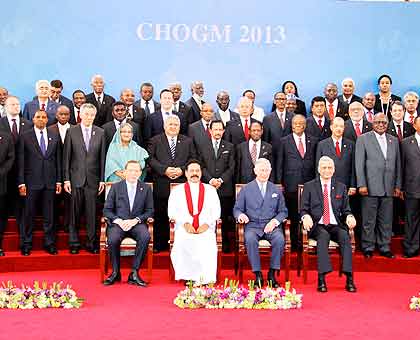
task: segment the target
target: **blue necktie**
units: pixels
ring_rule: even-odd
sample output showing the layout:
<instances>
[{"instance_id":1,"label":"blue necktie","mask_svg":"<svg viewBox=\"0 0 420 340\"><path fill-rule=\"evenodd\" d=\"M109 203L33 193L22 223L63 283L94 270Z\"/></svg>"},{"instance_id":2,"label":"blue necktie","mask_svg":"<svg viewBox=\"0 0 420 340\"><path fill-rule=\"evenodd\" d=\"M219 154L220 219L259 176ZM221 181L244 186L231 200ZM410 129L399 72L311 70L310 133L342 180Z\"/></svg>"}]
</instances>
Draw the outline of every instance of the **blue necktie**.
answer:
<instances>
[{"instance_id":1,"label":"blue necktie","mask_svg":"<svg viewBox=\"0 0 420 340\"><path fill-rule=\"evenodd\" d=\"M46 152L46 147L45 140L43 135L43 131L41 129L40 134L40 147L42 155L45 156Z\"/></svg>"}]
</instances>

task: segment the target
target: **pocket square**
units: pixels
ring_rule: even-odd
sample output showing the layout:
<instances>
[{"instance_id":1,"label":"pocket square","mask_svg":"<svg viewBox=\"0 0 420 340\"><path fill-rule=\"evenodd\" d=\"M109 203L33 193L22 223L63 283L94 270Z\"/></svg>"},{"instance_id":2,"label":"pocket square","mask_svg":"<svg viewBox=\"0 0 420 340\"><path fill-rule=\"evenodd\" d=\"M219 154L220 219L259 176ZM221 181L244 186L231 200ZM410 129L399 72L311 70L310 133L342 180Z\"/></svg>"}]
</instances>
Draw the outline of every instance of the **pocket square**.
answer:
<instances>
[{"instance_id":1,"label":"pocket square","mask_svg":"<svg viewBox=\"0 0 420 340\"><path fill-rule=\"evenodd\" d=\"M278 194L277 193L273 193L272 196L272 198L274 198L278 197Z\"/></svg>"},{"instance_id":2,"label":"pocket square","mask_svg":"<svg viewBox=\"0 0 420 340\"><path fill-rule=\"evenodd\" d=\"M221 153L226 154L224 153L229 153L229 151L224 151Z\"/></svg>"}]
</instances>

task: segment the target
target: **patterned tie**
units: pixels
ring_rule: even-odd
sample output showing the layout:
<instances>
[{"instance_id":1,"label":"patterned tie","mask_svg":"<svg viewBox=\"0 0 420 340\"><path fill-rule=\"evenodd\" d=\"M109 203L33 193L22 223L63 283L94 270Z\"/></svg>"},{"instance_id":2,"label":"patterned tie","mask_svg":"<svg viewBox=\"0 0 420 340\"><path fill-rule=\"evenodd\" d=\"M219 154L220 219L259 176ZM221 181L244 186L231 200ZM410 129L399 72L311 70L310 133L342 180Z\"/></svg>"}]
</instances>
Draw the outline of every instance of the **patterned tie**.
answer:
<instances>
[{"instance_id":1,"label":"patterned tie","mask_svg":"<svg viewBox=\"0 0 420 340\"><path fill-rule=\"evenodd\" d=\"M322 123L322 119L319 119L318 122L318 126L321 131L323 128Z\"/></svg>"},{"instance_id":2,"label":"patterned tie","mask_svg":"<svg viewBox=\"0 0 420 340\"><path fill-rule=\"evenodd\" d=\"M329 111L329 117L331 121L334 117L334 109L333 104L329 103L329 109L328 113Z\"/></svg>"},{"instance_id":3,"label":"patterned tie","mask_svg":"<svg viewBox=\"0 0 420 340\"><path fill-rule=\"evenodd\" d=\"M414 123L414 114L410 113L409 114L410 123L413 125Z\"/></svg>"},{"instance_id":4,"label":"patterned tie","mask_svg":"<svg viewBox=\"0 0 420 340\"><path fill-rule=\"evenodd\" d=\"M397 133L399 141L402 141L403 137L401 127L401 125L397 125Z\"/></svg>"},{"instance_id":5,"label":"patterned tie","mask_svg":"<svg viewBox=\"0 0 420 340\"><path fill-rule=\"evenodd\" d=\"M131 112L130 113L130 108L128 107L126 108L127 118L128 120L132 120L133 118L133 116Z\"/></svg>"},{"instance_id":6,"label":"patterned tie","mask_svg":"<svg viewBox=\"0 0 420 340\"><path fill-rule=\"evenodd\" d=\"M214 145L214 152L216 159L218 155L219 144L218 146L219 142L218 140L215 140Z\"/></svg>"},{"instance_id":7,"label":"patterned tie","mask_svg":"<svg viewBox=\"0 0 420 340\"><path fill-rule=\"evenodd\" d=\"M335 147L336 155L339 157L341 157L341 153L340 146L338 141L336 141Z\"/></svg>"},{"instance_id":8,"label":"patterned tie","mask_svg":"<svg viewBox=\"0 0 420 340\"><path fill-rule=\"evenodd\" d=\"M249 130L248 119L245 119L244 134L247 141L249 140Z\"/></svg>"},{"instance_id":9,"label":"patterned tie","mask_svg":"<svg viewBox=\"0 0 420 340\"><path fill-rule=\"evenodd\" d=\"M89 129L87 128L85 128L84 140L87 152L88 150L89 152L90 136Z\"/></svg>"},{"instance_id":10,"label":"patterned tie","mask_svg":"<svg viewBox=\"0 0 420 340\"><path fill-rule=\"evenodd\" d=\"M172 159L176 158L175 157L176 145L175 138L173 137L171 138L170 149Z\"/></svg>"},{"instance_id":11,"label":"patterned tie","mask_svg":"<svg viewBox=\"0 0 420 340\"><path fill-rule=\"evenodd\" d=\"M299 137L298 146L298 150L302 158L304 158L305 154L304 145L303 147L302 137Z\"/></svg>"},{"instance_id":12,"label":"patterned tie","mask_svg":"<svg viewBox=\"0 0 420 340\"><path fill-rule=\"evenodd\" d=\"M46 151L46 146L44 137L43 132L41 129L40 134L40 147L42 155L45 157Z\"/></svg>"},{"instance_id":13,"label":"patterned tie","mask_svg":"<svg viewBox=\"0 0 420 340\"><path fill-rule=\"evenodd\" d=\"M11 131L14 143L16 143L18 138L18 133L16 120L14 117L12 120L12 127Z\"/></svg>"},{"instance_id":14,"label":"patterned tie","mask_svg":"<svg viewBox=\"0 0 420 340\"><path fill-rule=\"evenodd\" d=\"M361 135L360 124L358 121L356 124L355 122L355 128L356 136L359 137Z\"/></svg>"},{"instance_id":15,"label":"patterned tie","mask_svg":"<svg viewBox=\"0 0 420 340\"><path fill-rule=\"evenodd\" d=\"M150 115L149 101L146 101L144 111L145 109L146 116Z\"/></svg>"},{"instance_id":16,"label":"patterned tie","mask_svg":"<svg viewBox=\"0 0 420 340\"><path fill-rule=\"evenodd\" d=\"M257 146L256 142L253 142L252 148L251 151L251 155L252 163L255 165L257 158Z\"/></svg>"},{"instance_id":17,"label":"patterned tie","mask_svg":"<svg viewBox=\"0 0 420 340\"><path fill-rule=\"evenodd\" d=\"M284 122L283 113L280 113L280 118L279 116L280 122L282 129L284 129Z\"/></svg>"},{"instance_id":18,"label":"patterned tie","mask_svg":"<svg viewBox=\"0 0 420 340\"><path fill-rule=\"evenodd\" d=\"M330 223L329 203L329 201L328 185L324 183L323 197L323 221L324 225L329 225Z\"/></svg>"},{"instance_id":19,"label":"patterned tie","mask_svg":"<svg viewBox=\"0 0 420 340\"><path fill-rule=\"evenodd\" d=\"M44 111L45 111L45 103L42 103L41 106L41 110Z\"/></svg>"}]
</instances>

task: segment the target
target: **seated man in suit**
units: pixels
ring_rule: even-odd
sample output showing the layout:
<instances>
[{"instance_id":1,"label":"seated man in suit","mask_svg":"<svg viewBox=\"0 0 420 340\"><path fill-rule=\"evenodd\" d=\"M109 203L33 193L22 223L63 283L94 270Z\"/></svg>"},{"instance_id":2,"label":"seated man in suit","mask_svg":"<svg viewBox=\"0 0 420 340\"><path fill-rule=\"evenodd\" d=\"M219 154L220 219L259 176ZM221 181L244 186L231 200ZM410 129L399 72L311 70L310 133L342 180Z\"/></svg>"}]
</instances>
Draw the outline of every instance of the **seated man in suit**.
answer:
<instances>
[{"instance_id":1,"label":"seated man in suit","mask_svg":"<svg viewBox=\"0 0 420 340\"><path fill-rule=\"evenodd\" d=\"M237 146L236 153L236 182L239 183L246 184L255 179L254 167L258 158L267 158L272 164L272 146L268 143L261 140L263 133L263 125L258 121L254 121L250 127L250 140L242 143ZM275 177L273 171L270 177L271 182Z\"/></svg>"},{"instance_id":2,"label":"seated man in suit","mask_svg":"<svg viewBox=\"0 0 420 340\"><path fill-rule=\"evenodd\" d=\"M225 127L228 121L240 119L239 118L239 114L229 109L230 99L229 93L226 91L222 90L217 93L216 104L217 102L218 108L219 108L215 114L215 118L218 120L222 120Z\"/></svg>"},{"instance_id":3,"label":"seated man in suit","mask_svg":"<svg viewBox=\"0 0 420 340\"><path fill-rule=\"evenodd\" d=\"M129 237L136 241L136 248L131 271L127 283L143 287L147 286L145 281L140 278L138 271L145 256L150 238L146 223L147 219L153 216L153 196L150 186L139 181L141 174L141 167L139 162L135 161L127 161L125 168L126 180L121 181L113 184L105 202L104 209L104 216L108 219L107 239L112 266L113 270L110 276L104 281L104 285L112 285L117 281L121 281L120 266L120 246L123 239Z\"/></svg>"},{"instance_id":4,"label":"seated man in suit","mask_svg":"<svg viewBox=\"0 0 420 340\"><path fill-rule=\"evenodd\" d=\"M168 203L168 216L175 221L175 234L174 243L171 254L171 259L175 272L175 279L180 280L193 281L201 284L216 283L217 264L217 247L215 230L217 221L220 217L221 210L219 198L215 188L209 184L205 184L200 181L202 173L200 163L196 160L191 159L186 165L185 169L186 183L176 186L171 192Z\"/></svg>"},{"instance_id":5,"label":"seated man in suit","mask_svg":"<svg viewBox=\"0 0 420 340\"><path fill-rule=\"evenodd\" d=\"M327 292L327 288L325 280L325 275L332 271L332 267L328 253L329 243L331 239L339 244L343 260L342 269L347 278L345 288L348 292L356 292L356 288L353 281L352 266L352 251L349 234L347 228L353 229L356 225L356 221L350 210L346 186L332 178L335 170L334 162L329 156L322 156L319 161L318 170L320 177L308 182L304 184L301 215L304 229L308 231L310 237L317 240L318 282L318 292Z\"/></svg>"},{"instance_id":6,"label":"seated man in suit","mask_svg":"<svg viewBox=\"0 0 420 340\"><path fill-rule=\"evenodd\" d=\"M33 117L38 110L42 110L47 112L48 120L48 125L51 125L55 123L55 117L57 109L59 104L49 98L50 94L50 83L46 80L38 80L35 86L37 98L25 104L23 112L23 118L32 121Z\"/></svg>"},{"instance_id":7,"label":"seated man in suit","mask_svg":"<svg viewBox=\"0 0 420 340\"><path fill-rule=\"evenodd\" d=\"M54 204L55 194L60 194L62 189L62 145L60 137L58 133L51 129L45 129L48 119L45 111L38 110L35 114L33 118L34 127L22 135L19 141L17 156L19 173L18 178L19 195L25 196L24 220L25 228L24 243L21 249L22 255L26 256L30 255L32 244L32 233L34 222L35 212L37 203L41 201L42 205L44 237L44 248L49 254L54 255L58 253L55 244L54 211Z\"/></svg>"},{"instance_id":8,"label":"seated man in suit","mask_svg":"<svg viewBox=\"0 0 420 340\"><path fill-rule=\"evenodd\" d=\"M259 240L265 239L270 242L272 250L271 256L270 267L267 278L271 283L274 288L279 287L275 277L275 271L280 270L280 262L284 249L285 242L281 224L286 218L288 213L282 192L273 183L269 181L271 170L271 164L266 158L261 158L256 161L254 170L257 178L243 187L238 196L235 204L233 213L238 222L245 224L245 240L248 257L253 272L255 273L257 285L263 286L263 277L261 272L261 268L259 252Z\"/></svg>"}]
</instances>

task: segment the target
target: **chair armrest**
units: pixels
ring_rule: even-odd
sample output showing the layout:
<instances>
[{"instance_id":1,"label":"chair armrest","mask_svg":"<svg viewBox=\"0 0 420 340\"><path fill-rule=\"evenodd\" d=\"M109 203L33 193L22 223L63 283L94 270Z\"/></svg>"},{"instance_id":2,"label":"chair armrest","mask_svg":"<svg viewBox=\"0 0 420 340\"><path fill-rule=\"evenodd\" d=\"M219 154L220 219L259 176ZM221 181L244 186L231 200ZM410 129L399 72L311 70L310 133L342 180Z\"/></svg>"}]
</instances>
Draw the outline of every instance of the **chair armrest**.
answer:
<instances>
[{"instance_id":1,"label":"chair armrest","mask_svg":"<svg viewBox=\"0 0 420 340\"><path fill-rule=\"evenodd\" d=\"M237 222L236 225L236 231L237 235L238 245L244 245L245 241L244 240L244 231L245 225L246 224Z\"/></svg>"},{"instance_id":2,"label":"chair armrest","mask_svg":"<svg viewBox=\"0 0 420 340\"><path fill-rule=\"evenodd\" d=\"M220 219L218 219L216 223L216 241L218 245L221 245L222 243L222 220Z\"/></svg>"},{"instance_id":3,"label":"chair armrest","mask_svg":"<svg viewBox=\"0 0 420 340\"><path fill-rule=\"evenodd\" d=\"M303 248L304 250L308 250L309 246L309 241L308 232L307 230L303 228L303 224L301 221L299 224L300 231L301 229L302 237L302 242Z\"/></svg>"},{"instance_id":4,"label":"chair armrest","mask_svg":"<svg viewBox=\"0 0 420 340\"><path fill-rule=\"evenodd\" d=\"M152 218L148 218L146 222L150 236L150 243L153 244L153 233L154 223L154 219Z\"/></svg>"},{"instance_id":5,"label":"chair armrest","mask_svg":"<svg viewBox=\"0 0 420 340\"><path fill-rule=\"evenodd\" d=\"M356 243L355 238L354 229L349 229L349 234L351 243L352 251L353 252L355 251L356 247Z\"/></svg>"},{"instance_id":6,"label":"chair armrest","mask_svg":"<svg viewBox=\"0 0 420 340\"><path fill-rule=\"evenodd\" d=\"M291 245L290 231L291 221L289 219L285 219L283 222L283 227L285 239L285 243L286 247Z\"/></svg>"},{"instance_id":7,"label":"chair armrest","mask_svg":"<svg viewBox=\"0 0 420 340\"><path fill-rule=\"evenodd\" d=\"M174 241L174 235L175 225L175 221L174 219L170 219L169 221L170 231L170 237L168 243L169 241L170 247L171 248Z\"/></svg>"},{"instance_id":8,"label":"chair armrest","mask_svg":"<svg viewBox=\"0 0 420 340\"><path fill-rule=\"evenodd\" d=\"M106 235L107 223L108 221L106 217L102 217L100 221L100 244L105 244L106 242Z\"/></svg>"}]
</instances>

